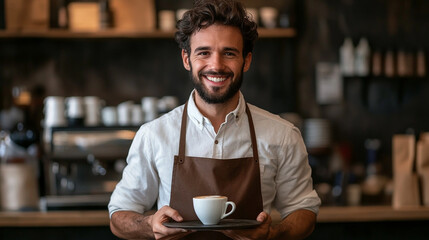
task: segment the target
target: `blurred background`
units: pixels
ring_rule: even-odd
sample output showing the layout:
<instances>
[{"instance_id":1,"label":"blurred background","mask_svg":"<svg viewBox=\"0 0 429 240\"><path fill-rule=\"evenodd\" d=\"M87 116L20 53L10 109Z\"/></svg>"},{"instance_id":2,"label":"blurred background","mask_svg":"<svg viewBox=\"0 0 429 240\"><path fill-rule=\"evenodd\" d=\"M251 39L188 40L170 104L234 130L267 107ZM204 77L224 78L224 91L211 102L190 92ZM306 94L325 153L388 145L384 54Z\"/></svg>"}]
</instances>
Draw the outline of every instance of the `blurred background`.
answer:
<instances>
[{"instance_id":1,"label":"blurred background","mask_svg":"<svg viewBox=\"0 0 429 240\"><path fill-rule=\"evenodd\" d=\"M0 0L0 125L2 144L0 150L3 166L23 163L31 169L17 169L34 181L35 192L20 191L11 198L5 183L2 192L3 210L104 209L110 193L120 176L128 147L138 126L185 102L193 86L181 62L180 50L173 39L175 22L183 11L192 6L192 1L152 0ZM394 193L395 151L400 151L405 144L412 146L403 151L411 154L409 175L417 172L416 147L429 127L429 85L427 56L429 48L429 2L424 0L278 0L266 1L251 0L243 2L258 23L260 37L255 46L251 69L245 75L242 91L248 102L277 114L293 123L300 128L309 153L315 187L322 199L323 206L391 206ZM408 142L395 145L394 137L398 135L408 137ZM411 205L425 205L422 189L420 195ZM4 168L2 174L7 180L14 170ZM15 199L29 198L21 203Z\"/></svg>"}]
</instances>

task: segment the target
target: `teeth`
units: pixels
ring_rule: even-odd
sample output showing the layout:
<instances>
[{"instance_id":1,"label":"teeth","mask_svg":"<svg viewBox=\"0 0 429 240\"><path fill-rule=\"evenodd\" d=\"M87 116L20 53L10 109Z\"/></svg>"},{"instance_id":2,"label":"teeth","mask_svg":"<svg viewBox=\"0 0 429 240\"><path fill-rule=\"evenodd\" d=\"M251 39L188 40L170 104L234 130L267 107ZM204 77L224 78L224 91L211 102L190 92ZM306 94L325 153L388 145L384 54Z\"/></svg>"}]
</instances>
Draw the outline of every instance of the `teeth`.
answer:
<instances>
[{"instance_id":1,"label":"teeth","mask_svg":"<svg viewBox=\"0 0 429 240\"><path fill-rule=\"evenodd\" d=\"M213 82L221 82L226 80L226 78L222 77L211 77L207 76L208 79Z\"/></svg>"}]
</instances>

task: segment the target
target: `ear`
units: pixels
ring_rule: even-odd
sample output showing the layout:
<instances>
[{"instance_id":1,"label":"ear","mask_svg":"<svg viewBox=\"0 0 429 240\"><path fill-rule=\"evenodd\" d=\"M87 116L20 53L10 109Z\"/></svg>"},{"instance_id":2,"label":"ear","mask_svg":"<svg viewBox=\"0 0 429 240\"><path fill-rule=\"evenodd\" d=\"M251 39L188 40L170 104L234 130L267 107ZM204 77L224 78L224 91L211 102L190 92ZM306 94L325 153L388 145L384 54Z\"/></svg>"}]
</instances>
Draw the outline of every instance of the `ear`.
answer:
<instances>
[{"instance_id":1,"label":"ear","mask_svg":"<svg viewBox=\"0 0 429 240\"><path fill-rule=\"evenodd\" d=\"M252 54L250 51L244 59L244 63L243 72L247 72L249 69L251 64L252 58Z\"/></svg>"},{"instance_id":2,"label":"ear","mask_svg":"<svg viewBox=\"0 0 429 240\"><path fill-rule=\"evenodd\" d=\"M189 71L191 70L189 62L189 56L186 50L182 49L182 52L181 52L183 64L185 69Z\"/></svg>"}]
</instances>

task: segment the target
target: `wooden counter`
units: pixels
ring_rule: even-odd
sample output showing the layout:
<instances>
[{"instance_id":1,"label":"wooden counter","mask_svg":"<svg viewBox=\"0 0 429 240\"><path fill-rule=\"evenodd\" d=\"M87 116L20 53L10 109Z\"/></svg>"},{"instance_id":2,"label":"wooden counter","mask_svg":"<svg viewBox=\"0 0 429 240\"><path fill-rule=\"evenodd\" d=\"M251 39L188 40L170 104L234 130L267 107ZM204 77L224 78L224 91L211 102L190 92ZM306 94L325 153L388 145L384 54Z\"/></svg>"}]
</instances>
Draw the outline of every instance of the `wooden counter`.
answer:
<instances>
[{"instance_id":1,"label":"wooden counter","mask_svg":"<svg viewBox=\"0 0 429 240\"><path fill-rule=\"evenodd\" d=\"M109 226L109 218L107 210L105 211L59 211L37 212L0 212L0 227L45 227L68 226ZM412 208L394 209L390 206L361 206L359 207L321 207L318 217L318 222L326 223L333 222L363 222L386 221L396 221L429 220L429 207L424 207ZM273 220L277 217L274 215Z\"/></svg>"},{"instance_id":2,"label":"wooden counter","mask_svg":"<svg viewBox=\"0 0 429 240\"><path fill-rule=\"evenodd\" d=\"M109 217L107 209L106 211L59 211L37 212L0 212L0 227L48 227L71 226L109 226Z\"/></svg>"}]
</instances>

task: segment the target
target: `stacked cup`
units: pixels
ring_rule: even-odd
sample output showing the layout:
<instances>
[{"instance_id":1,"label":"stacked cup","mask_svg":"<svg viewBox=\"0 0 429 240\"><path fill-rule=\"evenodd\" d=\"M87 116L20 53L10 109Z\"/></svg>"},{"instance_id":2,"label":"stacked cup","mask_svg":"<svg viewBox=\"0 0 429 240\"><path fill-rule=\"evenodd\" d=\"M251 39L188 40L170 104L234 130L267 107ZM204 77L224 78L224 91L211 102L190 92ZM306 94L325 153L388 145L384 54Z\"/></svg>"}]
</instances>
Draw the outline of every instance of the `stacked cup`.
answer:
<instances>
[{"instance_id":1,"label":"stacked cup","mask_svg":"<svg viewBox=\"0 0 429 240\"><path fill-rule=\"evenodd\" d=\"M65 99L67 116L68 125L71 126L83 126L84 124L85 111L84 110L84 102L82 97L77 96L73 96Z\"/></svg>"},{"instance_id":2,"label":"stacked cup","mask_svg":"<svg viewBox=\"0 0 429 240\"><path fill-rule=\"evenodd\" d=\"M102 109L102 122L104 126L114 126L118 124L118 117L117 108L113 106L107 106Z\"/></svg>"},{"instance_id":3,"label":"stacked cup","mask_svg":"<svg viewBox=\"0 0 429 240\"><path fill-rule=\"evenodd\" d=\"M119 125L122 126L126 126L131 125L131 123L132 117L131 117L133 105L134 105L133 101L127 101L120 103L117 107L117 120Z\"/></svg>"},{"instance_id":4,"label":"stacked cup","mask_svg":"<svg viewBox=\"0 0 429 240\"><path fill-rule=\"evenodd\" d=\"M148 122L153 120L158 117L158 98L154 97L145 97L143 98L142 99L142 107L144 114L145 118L145 122Z\"/></svg>"},{"instance_id":5,"label":"stacked cup","mask_svg":"<svg viewBox=\"0 0 429 240\"><path fill-rule=\"evenodd\" d=\"M159 114L163 114L168 112L172 110L176 107L178 106L178 101L177 97L173 96L165 96L160 99L159 99L157 104L158 108L158 112Z\"/></svg>"},{"instance_id":6,"label":"stacked cup","mask_svg":"<svg viewBox=\"0 0 429 240\"><path fill-rule=\"evenodd\" d=\"M65 115L65 101L64 97L56 96L49 96L44 99L44 120L43 124L44 130L43 135L44 143L44 147L47 152L49 149L49 144L51 140L51 128L56 127L67 126Z\"/></svg>"},{"instance_id":7,"label":"stacked cup","mask_svg":"<svg viewBox=\"0 0 429 240\"><path fill-rule=\"evenodd\" d=\"M44 121L44 126L47 127L65 126L66 124L65 114L64 101L64 97L56 96L49 96L45 98L44 103L44 112L45 116Z\"/></svg>"},{"instance_id":8,"label":"stacked cup","mask_svg":"<svg viewBox=\"0 0 429 240\"><path fill-rule=\"evenodd\" d=\"M134 104L131 109L131 124L134 126L138 126L143 124L144 122L144 115L143 111L142 106L138 104Z\"/></svg>"},{"instance_id":9,"label":"stacked cup","mask_svg":"<svg viewBox=\"0 0 429 240\"><path fill-rule=\"evenodd\" d=\"M101 110L104 105L104 101L95 96L86 96L85 98L84 96L85 114L85 126L96 126L100 125L101 121Z\"/></svg>"}]
</instances>

